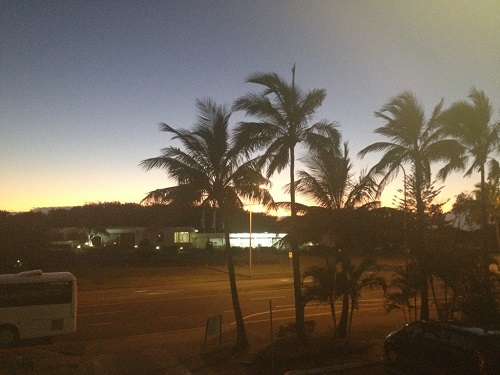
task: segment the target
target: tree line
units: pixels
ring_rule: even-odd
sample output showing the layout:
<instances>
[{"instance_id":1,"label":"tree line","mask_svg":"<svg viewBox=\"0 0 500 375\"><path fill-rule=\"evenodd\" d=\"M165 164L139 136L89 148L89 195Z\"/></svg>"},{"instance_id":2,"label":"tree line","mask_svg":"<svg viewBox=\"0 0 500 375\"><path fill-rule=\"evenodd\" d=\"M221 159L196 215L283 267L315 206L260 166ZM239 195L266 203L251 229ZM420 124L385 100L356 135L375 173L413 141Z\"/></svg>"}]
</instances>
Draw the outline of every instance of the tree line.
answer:
<instances>
[{"instance_id":1,"label":"tree line","mask_svg":"<svg viewBox=\"0 0 500 375\"><path fill-rule=\"evenodd\" d=\"M219 213L200 207L179 206L174 204L166 205L157 204L145 205L135 203L104 202L100 203L90 203L69 208L57 208L41 211L34 210L29 212L13 214L6 211L0 211L0 253L2 257L0 268L1 272L13 272L18 261L23 263L25 268L40 267L41 258L48 256L51 243L63 239L58 229L65 228L75 228L74 234L79 237L71 240L79 240L82 244L88 241L91 234L98 236L110 228L137 227L155 228L176 227L191 227L203 232L218 232L222 231L220 224L217 219ZM263 213L253 213L253 227L255 231L279 232L276 217ZM249 214L242 209L233 216L233 227L240 232L247 232L249 227Z\"/></svg>"}]
</instances>

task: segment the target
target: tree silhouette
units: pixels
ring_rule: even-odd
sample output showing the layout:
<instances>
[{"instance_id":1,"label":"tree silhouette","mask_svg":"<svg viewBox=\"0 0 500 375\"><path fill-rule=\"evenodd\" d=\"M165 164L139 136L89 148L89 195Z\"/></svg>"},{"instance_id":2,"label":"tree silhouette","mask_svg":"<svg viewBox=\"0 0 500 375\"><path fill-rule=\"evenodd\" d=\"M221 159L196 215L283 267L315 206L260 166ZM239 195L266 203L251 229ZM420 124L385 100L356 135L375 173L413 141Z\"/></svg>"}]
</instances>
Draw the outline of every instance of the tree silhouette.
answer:
<instances>
[{"instance_id":1,"label":"tree silhouette","mask_svg":"<svg viewBox=\"0 0 500 375\"><path fill-rule=\"evenodd\" d=\"M497 251L500 251L500 185L497 180L489 179L483 188L481 188L481 184L476 184L474 189L471 193L464 192L458 195L452 209L453 213L465 218L464 219L471 230L476 225L481 225L482 219L483 203L486 203L487 222L492 224L495 235ZM486 194L486 199L482 199L482 194Z\"/></svg>"},{"instance_id":2,"label":"tree silhouette","mask_svg":"<svg viewBox=\"0 0 500 375\"><path fill-rule=\"evenodd\" d=\"M290 197L291 217L295 218L297 214L295 187L295 177L296 145L302 144L311 149L331 143L331 139L339 140L339 133L333 124L324 120L311 125L310 122L326 96L326 90L315 89L305 93L295 85L295 65L292 69L292 81L290 85L275 73L258 73L249 77L247 82L256 84L262 87L262 91L258 93L250 93L236 100L233 107L236 110L244 110L247 115L256 117L258 121L250 122L240 122L235 131L238 147L249 156L260 150L264 149L264 153L258 159L259 165L267 167L267 174L268 178L276 172L280 172L289 166L290 186ZM292 236L290 245L293 256L294 289L295 303L296 326L298 339L303 343L306 339L304 312L301 291L301 280L299 254L297 241Z\"/></svg>"},{"instance_id":3,"label":"tree silhouette","mask_svg":"<svg viewBox=\"0 0 500 375\"><path fill-rule=\"evenodd\" d=\"M391 141L373 143L359 152L362 157L371 152L385 152L378 163L372 167L369 173L383 176L380 185L381 189L397 175L402 165L410 164L414 173L415 183L416 217L416 244L413 250L413 254L419 263L421 284L421 319L429 319L429 309L426 258L424 246L423 230L425 223L425 204L422 193L422 187L431 180L431 163L441 161L446 163L444 170L458 164L459 159L463 152L463 148L454 140L445 138L442 132L438 131L438 119L443 105L443 101L436 105L430 117L426 119L424 111L416 96L410 92L405 92L393 98L378 111L374 114L385 121L384 125L374 130ZM442 171L439 176L446 176Z\"/></svg>"},{"instance_id":4,"label":"tree silhouette","mask_svg":"<svg viewBox=\"0 0 500 375\"><path fill-rule=\"evenodd\" d=\"M500 120L493 124L493 108L489 99L482 90L473 88L468 97L472 102L459 101L452 104L440 117L441 126L444 132L458 140L467 152L462 155L459 163L453 165L444 171L444 175L454 169L465 170L470 159L473 159L465 175L470 176L476 170L480 172L481 206L481 226L484 232L488 224L486 181L486 166L490 167L488 177L494 179L500 177L500 165L498 159L500 151ZM483 246L487 246L486 235Z\"/></svg>"},{"instance_id":5,"label":"tree silhouette","mask_svg":"<svg viewBox=\"0 0 500 375\"><path fill-rule=\"evenodd\" d=\"M249 199L256 199L267 204L272 201L269 191L258 188L263 184L269 184L268 180L259 172L251 162L245 161L242 154L233 145L229 131L229 121L231 113L223 106L218 105L209 99L197 101L198 119L193 130L175 129L164 123L159 124L162 131L173 134L172 140L179 140L184 148L169 146L162 150L162 154L158 157L142 160L141 165L147 170L158 168L166 170L169 176L177 181L178 185L154 190L147 194L143 201L159 203L183 202L188 204L216 208L220 212L225 234L225 248L233 306L237 328L237 348L247 347L248 343L238 296L232 251L229 239L231 228L231 218L234 212L243 206L240 196Z\"/></svg>"}]
</instances>

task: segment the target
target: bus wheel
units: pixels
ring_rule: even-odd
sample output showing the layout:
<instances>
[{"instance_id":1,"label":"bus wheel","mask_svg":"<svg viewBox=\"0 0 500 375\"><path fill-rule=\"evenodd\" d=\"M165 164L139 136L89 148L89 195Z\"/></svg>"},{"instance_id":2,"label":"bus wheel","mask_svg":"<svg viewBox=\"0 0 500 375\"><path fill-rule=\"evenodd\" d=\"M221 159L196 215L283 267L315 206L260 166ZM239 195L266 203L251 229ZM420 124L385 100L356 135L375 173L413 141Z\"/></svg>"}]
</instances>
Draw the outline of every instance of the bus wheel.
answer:
<instances>
[{"instance_id":1,"label":"bus wheel","mask_svg":"<svg viewBox=\"0 0 500 375\"><path fill-rule=\"evenodd\" d=\"M15 345L18 342L19 338L19 333L16 327L10 325L0 326L0 347L7 347Z\"/></svg>"}]
</instances>

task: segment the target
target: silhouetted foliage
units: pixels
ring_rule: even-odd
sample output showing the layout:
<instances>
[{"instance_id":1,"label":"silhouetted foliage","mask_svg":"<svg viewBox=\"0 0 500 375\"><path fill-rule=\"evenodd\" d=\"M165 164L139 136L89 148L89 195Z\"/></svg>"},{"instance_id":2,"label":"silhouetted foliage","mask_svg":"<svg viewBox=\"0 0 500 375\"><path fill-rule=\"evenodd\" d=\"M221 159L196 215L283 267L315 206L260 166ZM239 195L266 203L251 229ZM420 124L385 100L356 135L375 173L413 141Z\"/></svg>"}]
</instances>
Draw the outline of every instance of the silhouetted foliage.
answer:
<instances>
[{"instance_id":1,"label":"silhouetted foliage","mask_svg":"<svg viewBox=\"0 0 500 375\"><path fill-rule=\"evenodd\" d=\"M420 286L418 264L415 262L409 262L406 266L397 271L392 277L390 284L385 307L386 312L388 313L396 309L402 311L404 316L405 322L407 323L418 319L417 314L418 310L417 301L417 295Z\"/></svg>"},{"instance_id":2,"label":"silhouetted foliage","mask_svg":"<svg viewBox=\"0 0 500 375\"><path fill-rule=\"evenodd\" d=\"M43 213L31 212L26 213L12 214L4 214L0 215L0 254L2 254L2 259L0 265L2 272L18 272L27 269L36 268L40 266L45 250L48 246L48 227L46 217Z\"/></svg>"},{"instance_id":3,"label":"silhouetted foliage","mask_svg":"<svg viewBox=\"0 0 500 375\"><path fill-rule=\"evenodd\" d=\"M410 165L414 176L416 216L416 232L414 245L409 250L420 264L421 291L421 319L429 319L429 307L427 277L427 271L423 257L424 243L425 211L422 188L431 182L431 164L437 162L445 162L444 166L437 175L444 178L448 170L457 165L459 159L463 152L463 147L453 139L444 138L443 133L438 129L439 118L443 104L443 100L435 106L430 118L426 118L424 110L417 97L412 92L405 92L393 98L374 114L384 121L384 125L374 131L383 136L388 140L374 143L361 150L359 155L363 156L373 152L384 152L379 162L371 168L370 173L382 177L380 187L382 188L396 176L403 165Z\"/></svg>"},{"instance_id":4,"label":"silhouetted foliage","mask_svg":"<svg viewBox=\"0 0 500 375\"><path fill-rule=\"evenodd\" d=\"M480 175L481 219L481 228L485 231L488 224L486 184L487 177L491 179L498 179L500 175L500 165L498 158L500 151L500 121L493 122L493 108L489 99L483 91L472 88L468 96L470 102L462 100L454 103L440 115L439 119L442 131L455 139L462 146L464 151L458 161L445 170L444 177L450 170L466 170L465 176L471 175L475 171L479 171ZM483 247L488 247L485 232ZM473 160L467 170L469 159Z\"/></svg>"},{"instance_id":5,"label":"silhouetted foliage","mask_svg":"<svg viewBox=\"0 0 500 375\"><path fill-rule=\"evenodd\" d=\"M488 225L484 241L493 237L489 235L491 231L496 242L496 246L492 243L487 247L500 251L500 186L499 179L489 179L482 190L480 184L476 184L474 189L471 193L465 192L458 195L451 211L457 216L460 223L470 230L476 229L481 226L482 214L482 193L486 194L485 204L486 204L487 223Z\"/></svg>"},{"instance_id":6,"label":"silhouetted foliage","mask_svg":"<svg viewBox=\"0 0 500 375\"><path fill-rule=\"evenodd\" d=\"M373 260L366 258L358 264L353 263L350 257L346 256L342 252L338 252L334 260L327 263L324 267L314 266L306 270L303 274L303 278L312 278L312 282L307 284L304 289L304 303L315 301L329 303L336 335L346 338L350 331L353 318L353 313L358 307L362 289L369 287L381 287L385 292L386 286L384 278L377 275L373 272L367 272L368 268L376 264ZM336 300L342 298L342 306L340 319L337 326L335 306Z\"/></svg>"},{"instance_id":7,"label":"silhouetted foliage","mask_svg":"<svg viewBox=\"0 0 500 375\"><path fill-rule=\"evenodd\" d=\"M236 147L244 151L248 157L263 149L264 151L257 159L259 166L266 167L266 174L269 179L275 172L280 172L289 167L290 185L290 210L292 218L297 217L297 208L295 198L295 168L297 145L301 144L309 150L319 149L331 144L333 140L340 142L339 133L334 124L325 120L314 123L310 123L315 113L321 105L326 96L326 91L322 89L316 89L305 92L295 85L295 64L292 69L292 81L290 85L275 73L257 73L250 76L247 82L259 85L262 90L258 93L250 93L236 100L233 109L245 111L247 115L253 116L258 120L239 123L235 131L236 139ZM292 235L289 242L293 257L295 309L297 334L300 341L305 343L306 338L303 305L301 301L299 246Z\"/></svg>"},{"instance_id":8,"label":"silhouetted foliage","mask_svg":"<svg viewBox=\"0 0 500 375\"><path fill-rule=\"evenodd\" d=\"M205 209L216 209L220 216L219 220L212 226L224 228L225 248L231 293L237 329L237 347L242 348L248 345L244 323L237 290L233 254L230 244L229 232L233 232L233 214L241 210L243 206L242 198L266 204L272 203L272 198L268 190L260 189L261 185L270 185L269 181L265 178L252 160L245 159L245 155L235 143L230 133L229 122L231 114L224 106L218 105L210 99L197 100L198 117L193 130L181 129L177 130L165 123L160 124L161 130L171 134L173 140L181 141L182 149L171 145L164 148L160 156L142 160L141 165L147 170L158 168L166 171L169 177L176 181L177 185L153 190L145 196L143 203L169 203L179 207L199 206Z\"/></svg>"}]
</instances>

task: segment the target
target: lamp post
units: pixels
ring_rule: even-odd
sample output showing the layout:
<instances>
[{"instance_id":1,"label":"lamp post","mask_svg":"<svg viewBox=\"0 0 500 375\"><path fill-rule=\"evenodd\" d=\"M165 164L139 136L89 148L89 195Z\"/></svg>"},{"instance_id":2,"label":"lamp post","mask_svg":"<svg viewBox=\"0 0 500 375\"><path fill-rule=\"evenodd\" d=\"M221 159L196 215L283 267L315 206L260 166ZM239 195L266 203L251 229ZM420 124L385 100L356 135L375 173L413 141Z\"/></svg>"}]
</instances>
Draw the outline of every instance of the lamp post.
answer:
<instances>
[{"instance_id":1,"label":"lamp post","mask_svg":"<svg viewBox=\"0 0 500 375\"><path fill-rule=\"evenodd\" d=\"M249 278L253 277L252 276L252 204L250 204L249 209Z\"/></svg>"},{"instance_id":2,"label":"lamp post","mask_svg":"<svg viewBox=\"0 0 500 375\"><path fill-rule=\"evenodd\" d=\"M404 207L403 218L403 222L404 228L403 226L404 232L404 246L405 256L407 256L407 251L408 253L407 246L407 177L405 169L401 164L400 166L403 171L404 179L404 185L403 189L404 193Z\"/></svg>"},{"instance_id":3,"label":"lamp post","mask_svg":"<svg viewBox=\"0 0 500 375\"><path fill-rule=\"evenodd\" d=\"M249 208L249 278L253 277L252 276L252 204L250 201ZM260 185L259 188L261 190L267 190L267 187L264 185Z\"/></svg>"}]
</instances>

